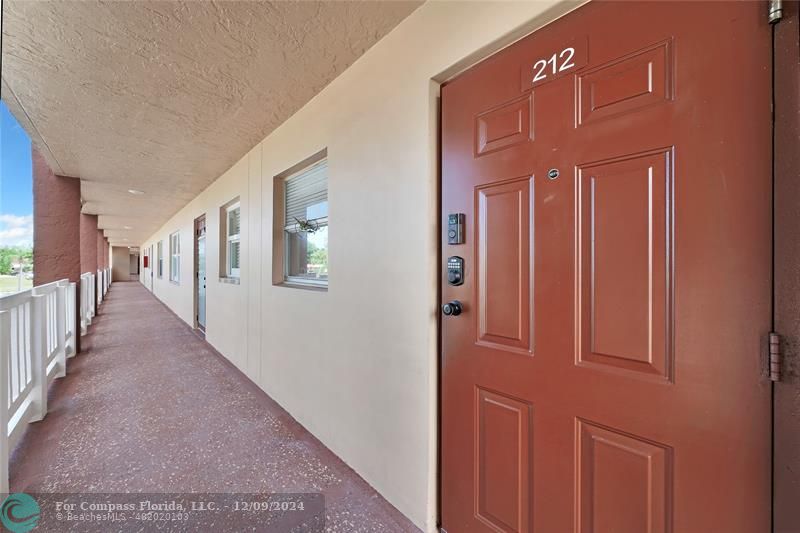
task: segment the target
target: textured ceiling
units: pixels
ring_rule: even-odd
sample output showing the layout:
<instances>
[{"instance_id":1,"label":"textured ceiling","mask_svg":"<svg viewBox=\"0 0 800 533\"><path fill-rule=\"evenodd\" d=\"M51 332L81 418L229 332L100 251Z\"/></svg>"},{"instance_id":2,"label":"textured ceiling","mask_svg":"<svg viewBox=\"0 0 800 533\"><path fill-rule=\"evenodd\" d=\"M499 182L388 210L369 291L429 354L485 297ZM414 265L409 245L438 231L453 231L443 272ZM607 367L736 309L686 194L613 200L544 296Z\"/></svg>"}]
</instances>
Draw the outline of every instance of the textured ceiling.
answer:
<instances>
[{"instance_id":1,"label":"textured ceiling","mask_svg":"<svg viewBox=\"0 0 800 533\"><path fill-rule=\"evenodd\" d=\"M80 178L85 213L99 214L99 224L114 245L138 244L303 105L422 3L368 0L363 2L223 1L133 1L125 2L4 0L3 7L2 97L57 173ZM146 192L142 197L128 193L128 188Z\"/></svg>"}]
</instances>

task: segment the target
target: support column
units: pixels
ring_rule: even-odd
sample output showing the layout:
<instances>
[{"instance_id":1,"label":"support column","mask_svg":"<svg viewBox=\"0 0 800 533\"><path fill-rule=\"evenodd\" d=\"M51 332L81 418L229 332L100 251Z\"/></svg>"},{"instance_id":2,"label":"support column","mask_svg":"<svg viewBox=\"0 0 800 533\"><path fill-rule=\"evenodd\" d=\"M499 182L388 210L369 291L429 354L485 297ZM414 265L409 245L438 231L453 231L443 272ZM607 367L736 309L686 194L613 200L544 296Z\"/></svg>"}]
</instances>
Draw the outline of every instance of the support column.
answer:
<instances>
[{"instance_id":1,"label":"support column","mask_svg":"<svg viewBox=\"0 0 800 533\"><path fill-rule=\"evenodd\" d=\"M97 257L96 258L97 269L103 269L104 267L103 252L104 254L104 237L102 228L97 230L96 253Z\"/></svg>"},{"instance_id":2,"label":"support column","mask_svg":"<svg viewBox=\"0 0 800 533\"><path fill-rule=\"evenodd\" d=\"M81 273L91 272L95 274L98 267L97 258L98 254L97 249L97 215L80 214L80 255Z\"/></svg>"},{"instance_id":3,"label":"support column","mask_svg":"<svg viewBox=\"0 0 800 533\"><path fill-rule=\"evenodd\" d=\"M43 158L34 147L32 153L33 177L34 253L34 285L41 285L66 278L73 282L79 282L81 271L80 240L80 180L54 175Z\"/></svg>"},{"instance_id":4,"label":"support column","mask_svg":"<svg viewBox=\"0 0 800 533\"><path fill-rule=\"evenodd\" d=\"M97 269L103 272L98 276L97 283L97 290L98 300L103 300L105 289L105 266L104 262L105 242L103 230L98 228L96 245L97 251Z\"/></svg>"},{"instance_id":5,"label":"support column","mask_svg":"<svg viewBox=\"0 0 800 533\"><path fill-rule=\"evenodd\" d=\"M80 226L81 270L82 273L90 272L96 276L98 266L97 265L97 215L83 214L82 212ZM93 293L94 297L94 308L96 311L99 301L97 287L97 281L95 276L95 284Z\"/></svg>"},{"instance_id":6,"label":"support column","mask_svg":"<svg viewBox=\"0 0 800 533\"><path fill-rule=\"evenodd\" d=\"M39 286L59 280L66 279L79 285L81 270L80 243L80 223L81 211L80 179L54 175L43 157L36 148L32 147L33 194L34 240L34 285ZM72 330L79 333L79 303L76 295L76 308L73 314L76 320ZM80 349L80 339L76 332L75 345L76 354Z\"/></svg>"},{"instance_id":7,"label":"support column","mask_svg":"<svg viewBox=\"0 0 800 533\"><path fill-rule=\"evenodd\" d=\"M104 266L107 270L107 278L106 283L109 290L112 278L110 250L111 252L110 245L107 238L104 238L103 243L103 250Z\"/></svg>"}]
</instances>

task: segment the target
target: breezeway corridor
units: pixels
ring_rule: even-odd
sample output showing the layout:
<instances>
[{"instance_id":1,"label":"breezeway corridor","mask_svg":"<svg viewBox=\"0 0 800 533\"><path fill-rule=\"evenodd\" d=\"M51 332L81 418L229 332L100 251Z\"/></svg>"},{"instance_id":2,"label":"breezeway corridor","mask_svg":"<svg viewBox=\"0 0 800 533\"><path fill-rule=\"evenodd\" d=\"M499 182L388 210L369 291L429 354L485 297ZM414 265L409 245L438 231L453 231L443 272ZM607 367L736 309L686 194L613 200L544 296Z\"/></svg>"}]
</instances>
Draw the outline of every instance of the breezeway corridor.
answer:
<instances>
[{"instance_id":1,"label":"breezeway corridor","mask_svg":"<svg viewBox=\"0 0 800 533\"><path fill-rule=\"evenodd\" d=\"M48 414L43 421L30 425L9 464L11 492L82 492L109 493L138 492L163 493L175 492L324 493L326 506L326 531L418 531L415 527L355 473L166 308L138 282L115 282L85 338L80 355L69 360L67 377L55 381L50 388Z\"/></svg>"}]
</instances>

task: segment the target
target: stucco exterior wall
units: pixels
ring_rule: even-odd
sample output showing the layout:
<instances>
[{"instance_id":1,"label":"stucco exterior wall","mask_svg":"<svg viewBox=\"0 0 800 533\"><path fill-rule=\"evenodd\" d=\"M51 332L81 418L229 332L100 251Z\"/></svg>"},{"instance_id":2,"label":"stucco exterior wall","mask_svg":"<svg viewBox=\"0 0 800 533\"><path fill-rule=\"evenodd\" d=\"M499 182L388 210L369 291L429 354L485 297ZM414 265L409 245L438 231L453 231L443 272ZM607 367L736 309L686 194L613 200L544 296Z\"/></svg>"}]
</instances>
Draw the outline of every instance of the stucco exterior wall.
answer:
<instances>
[{"instance_id":1,"label":"stucco exterior wall","mask_svg":"<svg viewBox=\"0 0 800 533\"><path fill-rule=\"evenodd\" d=\"M153 292L189 324L194 324L193 275L193 220L204 213L207 217L207 340L421 528L436 530L438 314L438 82L575 7L575 4L540 2L429 2L412 14L297 113L252 150L141 245L142 250L163 240L165 275L154 280ZM272 210L273 177L326 147L329 164L329 290L321 293L272 285ZM219 282L219 207L239 196L242 210L242 261L240 285ZM169 234L179 231L181 239L180 284L169 282Z\"/></svg>"},{"instance_id":2,"label":"stucco exterior wall","mask_svg":"<svg viewBox=\"0 0 800 533\"><path fill-rule=\"evenodd\" d=\"M34 147L32 151L34 238L34 285L40 285L67 278L75 282L79 281L80 273L80 180L55 175L41 154Z\"/></svg>"},{"instance_id":3,"label":"stucco exterior wall","mask_svg":"<svg viewBox=\"0 0 800 533\"><path fill-rule=\"evenodd\" d=\"M96 257L97 269L103 269L106 267L107 253L106 245L102 229L98 229L96 237Z\"/></svg>"},{"instance_id":4,"label":"stucco exterior wall","mask_svg":"<svg viewBox=\"0 0 800 533\"><path fill-rule=\"evenodd\" d=\"M98 231L97 222L97 215L80 214L80 243L81 273L92 272L96 272L98 263L97 238Z\"/></svg>"}]
</instances>

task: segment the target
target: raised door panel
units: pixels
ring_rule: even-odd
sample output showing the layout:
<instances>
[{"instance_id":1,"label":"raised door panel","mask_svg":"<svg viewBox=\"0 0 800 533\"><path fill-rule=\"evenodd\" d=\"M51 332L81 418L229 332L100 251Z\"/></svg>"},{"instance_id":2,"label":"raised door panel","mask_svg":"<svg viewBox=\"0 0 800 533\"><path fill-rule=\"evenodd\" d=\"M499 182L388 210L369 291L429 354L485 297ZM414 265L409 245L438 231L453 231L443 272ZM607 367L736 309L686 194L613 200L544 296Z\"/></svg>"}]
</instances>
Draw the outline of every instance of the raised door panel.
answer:
<instances>
[{"instance_id":1,"label":"raised door panel","mask_svg":"<svg viewBox=\"0 0 800 533\"><path fill-rule=\"evenodd\" d=\"M477 301L478 309L478 343L498 348L527 352L531 351L531 269L530 257L531 195L531 178L527 176L510 181L478 188L476 192L478 287Z\"/></svg>"},{"instance_id":2,"label":"raised door panel","mask_svg":"<svg viewBox=\"0 0 800 533\"><path fill-rule=\"evenodd\" d=\"M533 139L533 125L532 102L533 95L529 94L489 110L478 115L475 120L475 155L478 156L513 146Z\"/></svg>"},{"instance_id":3,"label":"raised door panel","mask_svg":"<svg viewBox=\"0 0 800 533\"><path fill-rule=\"evenodd\" d=\"M672 188L670 151L656 151L579 167L578 247L579 299L577 323L578 345L577 364L605 370L622 371L638 376L670 380L672 376L672 231L671 224Z\"/></svg>"},{"instance_id":4,"label":"raised door panel","mask_svg":"<svg viewBox=\"0 0 800 533\"><path fill-rule=\"evenodd\" d=\"M577 452L576 504L578 533L667 533L671 531L672 467L672 451L669 447L579 419L576 424Z\"/></svg>"},{"instance_id":5,"label":"raised door panel","mask_svg":"<svg viewBox=\"0 0 800 533\"><path fill-rule=\"evenodd\" d=\"M528 403L478 387L476 391L476 419L477 423L475 468L476 472L476 516L483 522L498 531L519 533L530 532L530 494L532 483L531 435L532 427L532 408Z\"/></svg>"},{"instance_id":6,"label":"raised door panel","mask_svg":"<svg viewBox=\"0 0 800 533\"><path fill-rule=\"evenodd\" d=\"M667 101L673 99L672 52L672 41L664 41L597 67L578 75L576 79L578 100L577 105L577 124L585 124L598 120L631 112L647 106Z\"/></svg>"}]
</instances>

